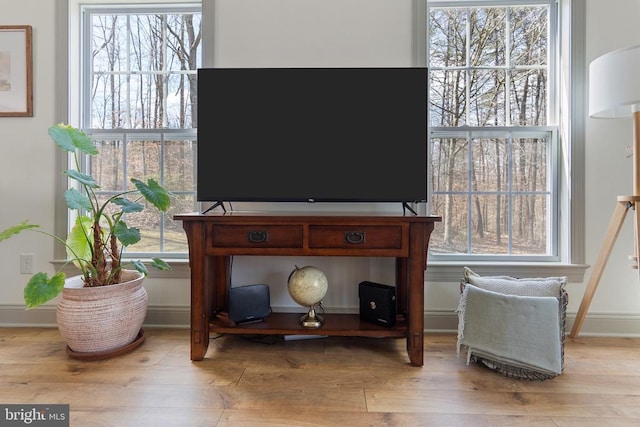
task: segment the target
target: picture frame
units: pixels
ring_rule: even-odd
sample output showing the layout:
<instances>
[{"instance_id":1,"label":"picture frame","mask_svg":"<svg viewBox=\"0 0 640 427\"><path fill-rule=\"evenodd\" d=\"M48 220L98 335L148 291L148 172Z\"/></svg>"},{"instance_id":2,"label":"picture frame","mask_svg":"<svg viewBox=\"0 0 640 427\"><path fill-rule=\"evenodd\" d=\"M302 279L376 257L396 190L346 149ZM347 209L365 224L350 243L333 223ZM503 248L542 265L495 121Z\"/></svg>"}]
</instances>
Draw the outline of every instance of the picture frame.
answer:
<instances>
[{"instance_id":1,"label":"picture frame","mask_svg":"<svg viewBox=\"0 0 640 427\"><path fill-rule=\"evenodd\" d=\"M0 117L33 117L32 69L32 27L28 25L0 25Z\"/></svg>"}]
</instances>

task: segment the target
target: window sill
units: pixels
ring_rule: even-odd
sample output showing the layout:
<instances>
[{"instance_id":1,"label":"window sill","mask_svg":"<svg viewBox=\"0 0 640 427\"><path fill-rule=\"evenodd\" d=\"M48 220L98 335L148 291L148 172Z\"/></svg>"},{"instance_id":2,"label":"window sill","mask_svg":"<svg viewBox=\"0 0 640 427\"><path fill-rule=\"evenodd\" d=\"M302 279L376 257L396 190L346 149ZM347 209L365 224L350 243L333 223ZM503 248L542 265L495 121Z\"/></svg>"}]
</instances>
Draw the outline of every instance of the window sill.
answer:
<instances>
[{"instance_id":1,"label":"window sill","mask_svg":"<svg viewBox=\"0 0 640 427\"><path fill-rule=\"evenodd\" d=\"M143 261L148 268L149 273L147 277L149 278L168 279L190 279L190 274L189 261L186 259L175 259L165 260L172 268L171 270L163 271L158 270L155 268L149 266L148 260L143 259ZM79 274L79 270L72 264L67 264L62 271L69 277ZM61 260L55 260L50 262L55 266L56 270L61 268L65 263L67 261Z\"/></svg>"},{"instance_id":2,"label":"window sill","mask_svg":"<svg viewBox=\"0 0 640 427\"><path fill-rule=\"evenodd\" d=\"M584 264L548 263L507 263L485 262L428 262L428 264L425 276L425 281L432 282L459 282L463 275L463 267L467 267L481 275L501 275L517 277L550 277L567 276L569 282L584 282L585 271L591 266Z\"/></svg>"},{"instance_id":3,"label":"window sill","mask_svg":"<svg viewBox=\"0 0 640 427\"><path fill-rule=\"evenodd\" d=\"M445 262L429 262L424 280L431 282L459 282L463 274L463 267L468 267L482 275L505 275L517 277L548 277L567 276L569 282L584 282L585 271L591 266L583 264L543 263L501 263ZM167 261L173 270L161 271L150 267L148 277L163 279L190 279L189 261L185 259L172 259ZM78 270L72 265L67 265L63 270L67 276L78 275ZM58 270L65 262L61 260L56 260L51 262Z\"/></svg>"}]
</instances>

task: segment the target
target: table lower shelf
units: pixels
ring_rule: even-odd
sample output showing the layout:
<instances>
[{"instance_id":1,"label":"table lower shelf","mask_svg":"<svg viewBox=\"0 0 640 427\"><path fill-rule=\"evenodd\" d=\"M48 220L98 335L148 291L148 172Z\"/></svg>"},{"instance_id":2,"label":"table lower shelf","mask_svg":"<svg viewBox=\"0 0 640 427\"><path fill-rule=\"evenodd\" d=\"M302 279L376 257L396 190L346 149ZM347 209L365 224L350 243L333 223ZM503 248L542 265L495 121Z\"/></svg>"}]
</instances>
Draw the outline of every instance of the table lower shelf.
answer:
<instances>
[{"instance_id":1,"label":"table lower shelf","mask_svg":"<svg viewBox=\"0 0 640 427\"><path fill-rule=\"evenodd\" d=\"M407 332L406 322L400 318L393 327L387 327L360 320L359 314L322 314L326 322L319 328L307 328L300 326L299 321L303 313L272 313L262 321L231 326L217 319L210 320L210 328L212 332L231 334L285 335L296 335L300 334L311 335L352 336L375 337L405 337Z\"/></svg>"}]
</instances>

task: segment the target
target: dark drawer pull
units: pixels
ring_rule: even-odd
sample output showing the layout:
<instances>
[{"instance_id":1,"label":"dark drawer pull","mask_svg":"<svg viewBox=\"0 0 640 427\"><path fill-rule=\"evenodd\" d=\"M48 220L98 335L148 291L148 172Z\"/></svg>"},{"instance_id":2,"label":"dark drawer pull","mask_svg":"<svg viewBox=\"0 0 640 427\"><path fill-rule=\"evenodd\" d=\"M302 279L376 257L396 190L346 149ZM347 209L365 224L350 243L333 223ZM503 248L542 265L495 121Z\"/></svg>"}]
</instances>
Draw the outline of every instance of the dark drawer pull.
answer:
<instances>
[{"instance_id":1,"label":"dark drawer pull","mask_svg":"<svg viewBox=\"0 0 640 427\"><path fill-rule=\"evenodd\" d=\"M249 242L254 243L263 243L268 241L268 232L264 231L249 231L247 234L248 240Z\"/></svg>"},{"instance_id":2,"label":"dark drawer pull","mask_svg":"<svg viewBox=\"0 0 640 427\"><path fill-rule=\"evenodd\" d=\"M365 243L365 232L345 232L345 241L346 243L355 244Z\"/></svg>"}]
</instances>

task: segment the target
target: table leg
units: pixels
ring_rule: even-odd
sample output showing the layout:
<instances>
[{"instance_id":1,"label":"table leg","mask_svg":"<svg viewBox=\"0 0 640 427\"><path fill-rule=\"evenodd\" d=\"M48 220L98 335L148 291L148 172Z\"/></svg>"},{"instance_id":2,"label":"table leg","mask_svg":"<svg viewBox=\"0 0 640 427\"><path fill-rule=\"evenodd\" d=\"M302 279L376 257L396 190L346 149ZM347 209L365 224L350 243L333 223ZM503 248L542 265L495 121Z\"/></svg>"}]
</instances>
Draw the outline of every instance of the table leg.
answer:
<instances>
[{"instance_id":1,"label":"table leg","mask_svg":"<svg viewBox=\"0 0 640 427\"><path fill-rule=\"evenodd\" d=\"M188 238L191 275L191 343L190 348L191 360L196 361L202 360L206 354L209 342L209 322L208 313L211 306L211 292L206 290L211 287L206 285L211 268L209 258L205 256L204 250L205 246L204 238L205 234L204 225L202 222L196 222L186 221L182 223Z\"/></svg>"},{"instance_id":2,"label":"table leg","mask_svg":"<svg viewBox=\"0 0 640 427\"><path fill-rule=\"evenodd\" d=\"M423 366L424 330L424 274L426 255L425 236L425 232L423 224L415 223L410 226L410 232L409 255L407 269L407 293L408 315L407 344L407 350L411 364L415 366Z\"/></svg>"}]
</instances>

